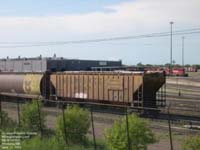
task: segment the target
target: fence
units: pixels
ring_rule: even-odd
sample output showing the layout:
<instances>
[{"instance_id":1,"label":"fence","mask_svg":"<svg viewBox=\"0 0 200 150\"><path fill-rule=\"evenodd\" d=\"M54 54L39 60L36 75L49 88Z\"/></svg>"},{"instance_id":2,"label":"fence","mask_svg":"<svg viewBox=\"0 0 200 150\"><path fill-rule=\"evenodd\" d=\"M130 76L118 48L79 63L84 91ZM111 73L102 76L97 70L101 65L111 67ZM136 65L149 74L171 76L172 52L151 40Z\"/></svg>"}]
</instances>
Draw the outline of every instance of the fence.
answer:
<instances>
[{"instance_id":1,"label":"fence","mask_svg":"<svg viewBox=\"0 0 200 150\"><path fill-rule=\"evenodd\" d=\"M128 115L134 112L140 114L141 112L145 114L144 112L148 112L144 116L148 116L149 112L153 112L157 113L159 109L151 108L139 108L141 107L135 108L126 107L120 106L122 107L117 107L113 105L106 105L104 104L98 105L90 103L78 102L55 101L49 100L37 100L37 101L39 120L40 133L41 137L45 134L42 125L40 115L41 117L41 111L43 111L48 114L47 115L46 124L48 128L54 129L55 127L55 122L56 116L62 116L63 121L64 131L63 131L66 138L68 132L71 132L66 130L67 125L66 122L64 115L64 110L68 108L68 106L74 105L78 105L86 109L90 112L91 122L91 126L88 135L88 137L92 138L93 144L93 149L95 150L99 149L97 146L97 139L102 138L103 136L103 132L107 127L111 127L114 121L118 120L122 117L125 116L126 120L126 131L128 150L131 150L131 144L129 132L129 126ZM0 112L3 111L8 112L9 116L16 120L19 127L21 124L21 118L20 113L22 105L23 105L28 101L24 101L19 98L12 100L8 102L5 98L6 97L1 96L0 99ZM165 116L167 121L167 123L168 129L164 129L167 131L168 130L169 137L169 141L170 149L172 150L174 149L173 142L173 136L172 131L173 133L172 125L175 120L170 112L171 112L170 107L167 108ZM41 102L46 103L48 102L48 107L43 107L40 110L39 101L43 101ZM2 124L2 114L1 116L1 126Z\"/></svg>"}]
</instances>

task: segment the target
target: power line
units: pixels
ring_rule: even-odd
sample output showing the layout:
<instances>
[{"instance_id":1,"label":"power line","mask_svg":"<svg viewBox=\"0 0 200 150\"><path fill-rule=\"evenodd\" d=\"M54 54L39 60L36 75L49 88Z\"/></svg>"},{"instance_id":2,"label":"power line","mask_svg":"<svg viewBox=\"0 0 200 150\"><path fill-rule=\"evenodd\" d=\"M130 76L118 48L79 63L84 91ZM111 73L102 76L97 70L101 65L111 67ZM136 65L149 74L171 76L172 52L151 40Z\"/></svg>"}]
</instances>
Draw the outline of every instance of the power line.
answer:
<instances>
[{"instance_id":1,"label":"power line","mask_svg":"<svg viewBox=\"0 0 200 150\"><path fill-rule=\"evenodd\" d=\"M124 39L129 38L146 37L150 37L163 36L161 35L166 36L166 34L170 34L170 32L160 32L158 33L154 33L141 35L135 36L122 36L118 37L106 38L97 39L89 40L85 40L69 41L66 42L77 42L83 41L85 42L92 41L96 42L94 41L109 40L118 39L120 40L126 38ZM56 41L52 42L0 42L0 44L36 44L34 45L41 44L49 44L60 43L64 43L67 41ZM191 29L176 30L172 33L180 34L179 33L181 34L183 32L198 31L200 31L200 28L189 28Z\"/></svg>"},{"instance_id":2,"label":"power line","mask_svg":"<svg viewBox=\"0 0 200 150\"><path fill-rule=\"evenodd\" d=\"M3 45L5 46L0 46L0 48L14 48L27 47L31 47L48 46L62 45L71 44L76 44L93 43L103 42L112 41L124 40L135 39L147 38L160 37L169 36L170 34L170 32L159 32L161 33L156 33L148 34L133 36L123 36L107 38L91 39L87 40L83 40L65 41L47 42L0 42L1 45ZM190 28L192 29L177 30L173 32L173 35L178 35L195 34L199 34L200 32L200 28ZM9 45L5 45L6 44L11 44ZM16 45L13 45L14 44Z\"/></svg>"}]
</instances>

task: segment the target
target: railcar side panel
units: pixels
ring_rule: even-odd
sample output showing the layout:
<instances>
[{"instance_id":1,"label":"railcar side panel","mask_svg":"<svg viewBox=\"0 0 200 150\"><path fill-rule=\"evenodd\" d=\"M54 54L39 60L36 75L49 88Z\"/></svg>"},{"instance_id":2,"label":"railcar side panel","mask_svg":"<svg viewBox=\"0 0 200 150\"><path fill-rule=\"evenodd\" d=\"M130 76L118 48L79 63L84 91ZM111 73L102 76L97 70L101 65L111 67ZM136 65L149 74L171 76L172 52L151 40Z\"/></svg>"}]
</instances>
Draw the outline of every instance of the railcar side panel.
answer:
<instances>
[{"instance_id":1,"label":"railcar side panel","mask_svg":"<svg viewBox=\"0 0 200 150\"><path fill-rule=\"evenodd\" d=\"M92 101L99 102L105 102L119 104L117 103L124 104L134 104L132 105L139 104L136 106L154 107L156 104L156 93L159 89L165 82L165 78L164 74L160 73L150 73L146 74L140 73L117 73L113 72L109 73L97 72L66 72L64 73L55 73L51 74L51 81L52 85L56 92L56 96L59 98L71 100L79 99ZM55 79L60 79L58 80L55 81Z\"/></svg>"},{"instance_id":2,"label":"railcar side panel","mask_svg":"<svg viewBox=\"0 0 200 150\"><path fill-rule=\"evenodd\" d=\"M141 86L142 82L142 75L140 74L135 76L134 74L118 74L114 73L106 74L101 73L99 74L95 73L91 74L87 73L75 73L71 72L73 73L55 73L51 75L51 82L56 92L56 96L59 97L71 99L82 99L100 101L127 103L132 103L134 100L134 92ZM141 84L139 85L134 85L136 84ZM59 81L57 80L54 79L59 79ZM139 83L138 81L134 80L139 80Z\"/></svg>"}]
</instances>

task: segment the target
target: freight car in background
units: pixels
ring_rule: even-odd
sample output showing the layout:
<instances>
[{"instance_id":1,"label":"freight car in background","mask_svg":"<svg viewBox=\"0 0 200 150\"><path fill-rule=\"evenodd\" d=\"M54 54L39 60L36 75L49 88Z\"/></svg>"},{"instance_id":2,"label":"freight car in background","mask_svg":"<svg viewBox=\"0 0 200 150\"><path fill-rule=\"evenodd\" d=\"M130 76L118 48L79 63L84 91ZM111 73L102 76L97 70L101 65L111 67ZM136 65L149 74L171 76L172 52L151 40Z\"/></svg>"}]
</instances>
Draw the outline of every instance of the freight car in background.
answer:
<instances>
[{"instance_id":1,"label":"freight car in background","mask_svg":"<svg viewBox=\"0 0 200 150\"><path fill-rule=\"evenodd\" d=\"M172 75L177 76L186 76L186 73L184 68L173 68L172 71Z\"/></svg>"},{"instance_id":2,"label":"freight car in background","mask_svg":"<svg viewBox=\"0 0 200 150\"><path fill-rule=\"evenodd\" d=\"M37 73L33 74L29 73L20 73L16 74L8 73L0 73L0 91L1 95L18 96L26 98L39 97L45 99L69 101L84 101L96 103L102 103L120 105L127 105L145 107L157 107L156 94L161 87L165 84L165 77L164 73L158 72L154 73L132 72L122 71L124 72L85 72L78 71L76 72L44 73Z\"/></svg>"},{"instance_id":3,"label":"freight car in background","mask_svg":"<svg viewBox=\"0 0 200 150\"><path fill-rule=\"evenodd\" d=\"M197 72L198 70L196 66L193 66L189 67L185 67L186 72Z\"/></svg>"},{"instance_id":4,"label":"freight car in background","mask_svg":"<svg viewBox=\"0 0 200 150\"><path fill-rule=\"evenodd\" d=\"M163 70L164 70L166 75L169 76L178 76L187 77L188 75L185 70L184 68L172 68L171 72L169 68L163 68Z\"/></svg>"}]
</instances>

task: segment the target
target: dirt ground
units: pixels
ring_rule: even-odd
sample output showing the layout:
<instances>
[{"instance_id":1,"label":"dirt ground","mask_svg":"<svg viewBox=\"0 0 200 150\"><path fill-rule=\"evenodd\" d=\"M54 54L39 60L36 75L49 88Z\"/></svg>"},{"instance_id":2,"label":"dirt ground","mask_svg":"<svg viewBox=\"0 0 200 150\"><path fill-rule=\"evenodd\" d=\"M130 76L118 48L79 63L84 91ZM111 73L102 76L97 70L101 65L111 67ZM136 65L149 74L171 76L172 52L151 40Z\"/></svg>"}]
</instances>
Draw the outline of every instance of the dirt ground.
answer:
<instances>
[{"instance_id":1,"label":"dirt ground","mask_svg":"<svg viewBox=\"0 0 200 150\"><path fill-rule=\"evenodd\" d=\"M170 144L169 140L165 139L163 139L158 142L158 143L150 145L148 148L148 150L170 150L171 146L170 148ZM181 150L181 143L179 141L175 140L174 142L173 140L173 149L176 150Z\"/></svg>"}]
</instances>

